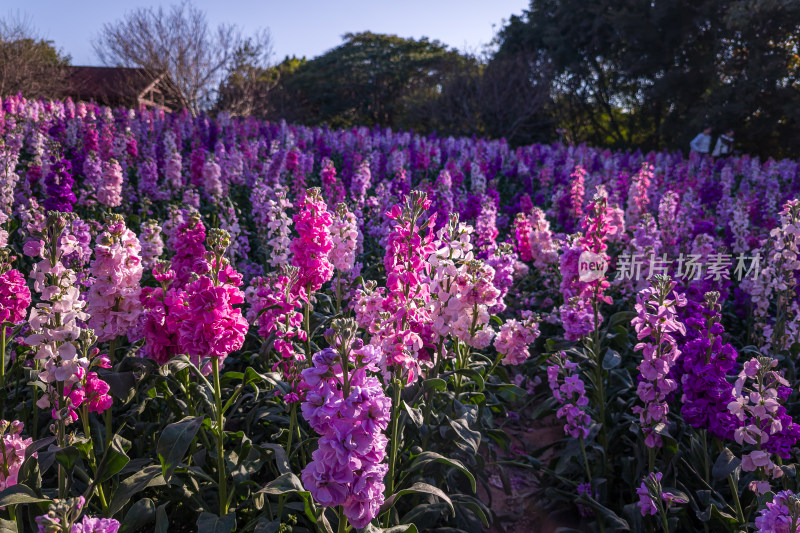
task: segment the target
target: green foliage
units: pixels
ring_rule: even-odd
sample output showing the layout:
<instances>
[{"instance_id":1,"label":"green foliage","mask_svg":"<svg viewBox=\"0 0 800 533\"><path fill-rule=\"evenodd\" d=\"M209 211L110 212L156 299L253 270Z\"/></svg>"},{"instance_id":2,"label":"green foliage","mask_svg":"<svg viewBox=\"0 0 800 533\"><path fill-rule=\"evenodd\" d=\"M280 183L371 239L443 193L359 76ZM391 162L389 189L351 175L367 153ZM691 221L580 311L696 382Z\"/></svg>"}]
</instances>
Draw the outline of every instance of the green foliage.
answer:
<instances>
[{"instance_id":1,"label":"green foliage","mask_svg":"<svg viewBox=\"0 0 800 533\"><path fill-rule=\"evenodd\" d=\"M343 44L312 60L294 63L287 59L283 64L281 86L285 96L296 100L296 109L284 109L287 120L302 119L309 123L322 123L337 127L348 127L354 125L393 125L400 124L408 102L437 91L450 73L469 63L469 59L447 48L437 41L406 39L393 35L366 33L345 34Z\"/></svg>"},{"instance_id":2,"label":"green foliage","mask_svg":"<svg viewBox=\"0 0 800 533\"><path fill-rule=\"evenodd\" d=\"M797 120L798 89L797 28L800 23L800 5L790 0L740 0L731 2L674 0L663 2L641 2L626 0L612 4L598 0L533 0L523 17L513 17L498 37L499 48L495 58L516 57L533 51L550 67L551 115L567 132L568 140L618 147L636 145L645 148L684 147L707 121L714 126L716 135L735 127L738 147L745 150L780 155L796 149L800 141L793 128ZM530 66L531 75L543 72L539 64Z\"/></svg>"}]
</instances>

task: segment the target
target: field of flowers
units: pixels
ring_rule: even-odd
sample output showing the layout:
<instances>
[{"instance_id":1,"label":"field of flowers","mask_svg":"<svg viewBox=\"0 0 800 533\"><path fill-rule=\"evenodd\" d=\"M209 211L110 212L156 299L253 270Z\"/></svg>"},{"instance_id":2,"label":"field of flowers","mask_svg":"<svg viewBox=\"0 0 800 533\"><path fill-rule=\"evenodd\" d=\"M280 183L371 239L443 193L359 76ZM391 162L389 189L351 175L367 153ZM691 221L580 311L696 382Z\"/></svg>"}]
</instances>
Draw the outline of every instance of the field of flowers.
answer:
<instances>
[{"instance_id":1,"label":"field of flowers","mask_svg":"<svg viewBox=\"0 0 800 533\"><path fill-rule=\"evenodd\" d=\"M625 153L562 145L511 148L503 141L443 138L363 128L341 131L262 122L6 98L0 109L0 445L0 533L229 532L439 532L522 531L497 514L497 493L531 503L565 531L800 531L800 488L796 479L800 410L796 362L800 349L800 166L795 161L761 161L744 156L716 161L667 153ZM558 440L513 439L514 430L555 425Z\"/></svg>"}]
</instances>

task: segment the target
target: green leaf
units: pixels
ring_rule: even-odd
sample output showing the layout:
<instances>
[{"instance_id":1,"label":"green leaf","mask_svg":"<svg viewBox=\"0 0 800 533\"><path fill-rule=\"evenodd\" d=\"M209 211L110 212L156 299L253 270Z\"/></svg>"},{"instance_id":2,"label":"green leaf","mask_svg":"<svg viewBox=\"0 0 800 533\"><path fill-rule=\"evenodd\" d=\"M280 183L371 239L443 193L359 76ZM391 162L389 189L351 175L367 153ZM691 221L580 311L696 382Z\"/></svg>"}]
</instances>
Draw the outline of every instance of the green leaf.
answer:
<instances>
[{"instance_id":1,"label":"green leaf","mask_svg":"<svg viewBox=\"0 0 800 533\"><path fill-rule=\"evenodd\" d=\"M105 482L118 473L131 461L122 446L121 440L116 434L111 444L103 456L100 463L97 468L96 479L95 483Z\"/></svg>"},{"instance_id":2,"label":"green leaf","mask_svg":"<svg viewBox=\"0 0 800 533\"><path fill-rule=\"evenodd\" d=\"M417 482L410 487L399 491L389 496L381 507L379 514L382 514L392 508L400 497L407 494L416 493L422 493L434 495L447 503L451 511L455 516L455 510L449 497L440 489L427 483Z\"/></svg>"},{"instance_id":3,"label":"green leaf","mask_svg":"<svg viewBox=\"0 0 800 533\"><path fill-rule=\"evenodd\" d=\"M306 514L315 524L317 520L312 508L312 501L310 492L304 489L301 481L294 473L288 472L280 476L268 484L257 492L272 495L296 494L302 497L304 501L304 510Z\"/></svg>"},{"instance_id":4,"label":"green leaf","mask_svg":"<svg viewBox=\"0 0 800 533\"><path fill-rule=\"evenodd\" d=\"M277 444L268 443L259 445L261 448L270 450L273 452L276 465L280 474L290 473L291 469L286 452L283 447Z\"/></svg>"},{"instance_id":5,"label":"green leaf","mask_svg":"<svg viewBox=\"0 0 800 533\"><path fill-rule=\"evenodd\" d=\"M122 481L113 496L109 505L107 516L112 517L125 506L132 496L151 485L164 485L163 477L160 481L157 478L161 476L162 468L157 465L150 465L128 477Z\"/></svg>"},{"instance_id":6,"label":"green leaf","mask_svg":"<svg viewBox=\"0 0 800 533\"><path fill-rule=\"evenodd\" d=\"M0 519L0 533L18 533L17 525L14 521L10 520Z\"/></svg>"},{"instance_id":7,"label":"green leaf","mask_svg":"<svg viewBox=\"0 0 800 533\"><path fill-rule=\"evenodd\" d=\"M479 518L486 528L490 528L490 524L487 515L492 513L478 498L464 494L453 494L451 498L455 507L465 507L471 510Z\"/></svg>"},{"instance_id":8,"label":"green leaf","mask_svg":"<svg viewBox=\"0 0 800 533\"><path fill-rule=\"evenodd\" d=\"M459 438L453 442L454 444L463 450L477 455L481 440L480 432L471 429L465 417L454 420L447 419L449 424ZM446 428L442 426L441 430L446 430Z\"/></svg>"},{"instance_id":9,"label":"green leaf","mask_svg":"<svg viewBox=\"0 0 800 533\"><path fill-rule=\"evenodd\" d=\"M109 385L110 391L113 397L120 400L123 405L126 404L135 397L136 391L136 381L133 372L120 372L108 371L102 373L101 378Z\"/></svg>"},{"instance_id":10,"label":"green leaf","mask_svg":"<svg viewBox=\"0 0 800 533\"><path fill-rule=\"evenodd\" d=\"M197 417L187 417L178 422L170 424L164 429L158 441L156 450L162 467L162 474L166 482L168 482L177 466L180 464L201 426L204 417L199 416Z\"/></svg>"},{"instance_id":11,"label":"green leaf","mask_svg":"<svg viewBox=\"0 0 800 533\"><path fill-rule=\"evenodd\" d=\"M424 418L421 410L417 408L413 408L404 401L403 400L401 405L417 428L423 426Z\"/></svg>"},{"instance_id":12,"label":"green leaf","mask_svg":"<svg viewBox=\"0 0 800 533\"><path fill-rule=\"evenodd\" d=\"M168 533L169 523L169 519L166 513L166 508L167 504L166 503L159 506L156 511L156 521L155 526L154 533Z\"/></svg>"},{"instance_id":13,"label":"green leaf","mask_svg":"<svg viewBox=\"0 0 800 533\"><path fill-rule=\"evenodd\" d=\"M27 459L33 455L33 453L37 452L48 446L56 441L57 437L56 436L52 436L35 441L30 445L26 447L25 452L25 459Z\"/></svg>"},{"instance_id":14,"label":"green leaf","mask_svg":"<svg viewBox=\"0 0 800 533\"><path fill-rule=\"evenodd\" d=\"M62 448L55 451L55 460L65 468L68 472L72 470L77 462L80 458L80 452L75 446L67 446L69 447Z\"/></svg>"},{"instance_id":15,"label":"green leaf","mask_svg":"<svg viewBox=\"0 0 800 533\"><path fill-rule=\"evenodd\" d=\"M485 387L485 381L483 377L479 372L474 369L470 368L464 368L449 372L452 374L462 374L472 378L474 382L477 387L478 391L483 391Z\"/></svg>"},{"instance_id":16,"label":"green leaf","mask_svg":"<svg viewBox=\"0 0 800 533\"><path fill-rule=\"evenodd\" d=\"M202 512L199 517L196 523L198 533L232 533L236 527L236 520L235 513L229 513L221 517L207 512Z\"/></svg>"},{"instance_id":17,"label":"green leaf","mask_svg":"<svg viewBox=\"0 0 800 533\"><path fill-rule=\"evenodd\" d=\"M18 484L7 488L0 492L0 507L5 507L10 505L14 505L50 502L50 500L39 496L30 488L24 485Z\"/></svg>"},{"instance_id":18,"label":"green leaf","mask_svg":"<svg viewBox=\"0 0 800 533\"><path fill-rule=\"evenodd\" d=\"M277 519L269 521L263 518L255 527L254 533L278 533L281 523L280 519Z\"/></svg>"},{"instance_id":19,"label":"green leaf","mask_svg":"<svg viewBox=\"0 0 800 533\"><path fill-rule=\"evenodd\" d=\"M307 492L304 488L299 478L295 474L291 473L283 474L269 483L257 492L272 495L280 495L294 493Z\"/></svg>"},{"instance_id":20,"label":"green leaf","mask_svg":"<svg viewBox=\"0 0 800 533\"><path fill-rule=\"evenodd\" d=\"M608 348L603 358L602 364L602 368L606 370L610 370L615 368L619 366L622 362L622 358L620 354L615 350Z\"/></svg>"},{"instance_id":21,"label":"green leaf","mask_svg":"<svg viewBox=\"0 0 800 533\"><path fill-rule=\"evenodd\" d=\"M425 391L431 390L444 391L447 389L446 381L440 378L428 378L423 383L423 387Z\"/></svg>"},{"instance_id":22,"label":"green leaf","mask_svg":"<svg viewBox=\"0 0 800 533\"><path fill-rule=\"evenodd\" d=\"M474 477L470 471L465 467L463 463L458 460L445 457L435 452L429 451L425 451L414 458L414 459L409 466L409 471L420 469L434 462L446 465L457 469L463 473L469 480L471 484L472 491L476 492L476 482Z\"/></svg>"},{"instance_id":23,"label":"green leaf","mask_svg":"<svg viewBox=\"0 0 800 533\"><path fill-rule=\"evenodd\" d=\"M791 356L792 354L793 359L797 359L800 354L800 343L796 342L791 345L790 350Z\"/></svg>"},{"instance_id":24,"label":"green leaf","mask_svg":"<svg viewBox=\"0 0 800 533\"><path fill-rule=\"evenodd\" d=\"M621 311L612 315L609 319L606 329L610 330L612 328L618 325L628 325L632 319L636 317L638 313L631 311Z\"/></svg>"},{"instance_id":25,"label":"green leaf","mask_svg":"<svg viewBox=\"0 0 800 533\"><path fill-rule=\"evenodd\" d=\"M120 526L119 533L132 533L140 529L154 520L156 512L156 507L153 501L149 498L144 498L132 505L130 509L126 514Z\"/></svg>"},{"instance_id":26,"label":"green leaf","mask_svg":"<svg viewBox=\"0 0 800 533\"><path fill-rule=\"evenodd\" d=\"M739 467L742 461L737 457L726 447L722 451L715 462L712 469L712 476L716 479L725 479Z\"/></svg>"}]
</instances>

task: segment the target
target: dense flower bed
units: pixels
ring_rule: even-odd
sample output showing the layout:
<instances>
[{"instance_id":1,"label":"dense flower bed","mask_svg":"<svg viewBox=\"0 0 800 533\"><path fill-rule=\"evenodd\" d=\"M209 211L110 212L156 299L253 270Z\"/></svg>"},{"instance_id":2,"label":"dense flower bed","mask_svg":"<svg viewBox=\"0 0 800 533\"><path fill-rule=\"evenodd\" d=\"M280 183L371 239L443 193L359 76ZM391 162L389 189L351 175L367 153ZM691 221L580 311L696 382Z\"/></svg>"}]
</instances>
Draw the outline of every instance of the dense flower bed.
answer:
<instances>
[{"instance_id":1,"label":"dense flower bed","mask_svg":"<svg viewBox=\"0 0 800 533\"><path fill-rule=\"evenodd\" d=\"M480 531L499 519L485 489L498 474L506 491L515 491L507 472L526 472L537 506L579 530L800 531L800 501L794 472L800 428L795 360L800 352L800 167L795 161L696 158L667 153L627 153L559 145L512 148L502 141L424 137L378 129L335 131L240 119L174 114L7 98L0 114L0 430L5 445L0 480L0 530L53 532L180 531ZM513 443L503 428L548 420L563 425L563 439L542 449Z\"/></svg>"}]
</instances>

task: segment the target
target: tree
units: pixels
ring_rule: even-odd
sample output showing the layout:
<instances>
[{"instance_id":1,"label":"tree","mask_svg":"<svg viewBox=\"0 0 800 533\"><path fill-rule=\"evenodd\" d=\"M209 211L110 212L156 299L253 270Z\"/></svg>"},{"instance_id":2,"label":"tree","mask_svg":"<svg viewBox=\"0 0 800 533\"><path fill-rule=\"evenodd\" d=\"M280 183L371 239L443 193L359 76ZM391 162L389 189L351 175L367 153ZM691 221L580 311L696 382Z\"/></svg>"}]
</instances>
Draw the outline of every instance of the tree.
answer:
<instances>
[{"instance_id":1,"label":"tree","mask_svg":"<svg viewBox=\"0 0 800 533\"><path fill-rule=\"evenodd\" d=\"M269 93L277 84L280 77L280 70L275 68L265 68L272 53L271 47L258 45L258 42L269 42L263 38L260 40L246 39L234 54L227 78L221 83L215 108L216 111L225 111L234 116L241 116L262 115L266 110L269 100Z\"/></svg>"},{"instance_id":2,"label":"tree","mask_svg":"<svg viewBox=\"0 0 800 533\"><path fill-rule=\"evenodd\" d=\"M750 152L780 155L778 143L800 147L800 137L797 133L798 86L798 50L797 31L800 26L800 4L793 0L656 0L533 0L522 17L513 17L500 33L498 57L533 53L540 60L527 69L531 76L542 76L542 64L550 68L551 116L574 140L621 147L638 146L647 149L685 147L705 122L711 121L718 133L733 125L738 130L737 143Z\"/></svg>"},{"instance_id":3,"label":"tree","mask_svg":"<svg viewBox=\"0 0 800 533\"><path fill-rule=\"evenodd\" d=\"M186 0L179 4L171 6L168 11L161 8L138 8L126 14L124 18L113 23L105 23L99 35L93 42L93 48L102 62L107 65L144 68L153 75L167 72L183 100L183 105L195 114L213 105L217 91L238 60L257 61L256 67L266 67L270 45L269 34L265 31L260 31L250 38L245 38L239 28L233 25L221 24L214 28L210 27L204 12Z\"/></svg>"},{"instance_id":4,"label":"tree","mask_svg":"<svg viewBox=\"0 0 800 533\"><path fill-rule=\"evenodd\" d=\"M65 69L69 64L71 58L55 48L52 42L37 37L28 20L10 17L0 21L0 96L20 94L30 98L51 97L58 94L65 74Z\"/></svg>"},{"instance_id":5,"label":"tree","mask_svg":"<svg viewBox=\"0 0 800 533\"><path fill-rule=\"evenodd\" d=\"M407 39L392 35L384 35L365 32L345 35L343 44L316 58L301 64L288 76L283 77L279 83L280 93L293 96L294 106L283 110L286 114L276 118L345 127L357 124L395 126L402 124L406 105L409 99L427 91L436 90L446 81L447 75L466 61L458 52L450 50L437 41Z\"/></svg>"}]
</instances>

